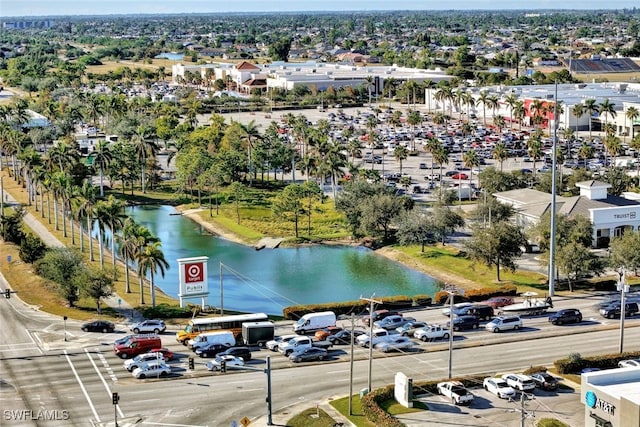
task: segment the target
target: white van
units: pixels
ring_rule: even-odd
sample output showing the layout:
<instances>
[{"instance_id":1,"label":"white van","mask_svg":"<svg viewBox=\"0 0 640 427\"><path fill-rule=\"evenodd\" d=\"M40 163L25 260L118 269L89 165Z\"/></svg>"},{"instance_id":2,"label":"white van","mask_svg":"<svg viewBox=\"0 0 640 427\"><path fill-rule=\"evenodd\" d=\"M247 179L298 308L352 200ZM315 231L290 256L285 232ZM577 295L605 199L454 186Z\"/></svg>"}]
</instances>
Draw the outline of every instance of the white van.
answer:
<instances>
[{"instance_id":1,"label":"white van","mask_svg":"<svg viewBox=\"0 0 640 427\"><path fill-rule=\"evenodd\" d=\"M234 333L231 331L217 331L213 332L207 332L199 334L197 337L191 340L188 340L188 347L194 350L202 346L212 343L222 344L230 347L235 346L236 342Z\"/></svg>"},{"instance_id":2,"label":"white van","mask_svg":"<svg viewBox=\"0 0 640 427\"><path fill-rule=\"evenodd\" d=\"M336 316L334 312L330 311L325 312L309 313L304 315L294 324L293 329L297 334L303 334L320 330L327 327L336 325Z\"/></svg>"}]
</instances>

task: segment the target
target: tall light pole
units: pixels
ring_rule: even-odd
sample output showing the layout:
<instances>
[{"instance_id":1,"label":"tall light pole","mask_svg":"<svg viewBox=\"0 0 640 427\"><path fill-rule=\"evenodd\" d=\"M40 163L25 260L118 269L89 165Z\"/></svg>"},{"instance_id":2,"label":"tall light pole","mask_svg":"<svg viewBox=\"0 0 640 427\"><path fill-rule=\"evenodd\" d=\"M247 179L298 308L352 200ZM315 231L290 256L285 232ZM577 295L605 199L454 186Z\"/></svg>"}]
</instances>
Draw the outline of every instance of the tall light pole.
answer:
<instances>
[{"instance_id":1,"label":"tall light pole","mask_svg":"<svg viewBox=\"0 0 640 427\"><path fill-rule=\"evenodd\" d=\"M619 353L623 353L624 329L624 324L626 313L626 301L625 294L629 291L629 287L626 283L625 278L626 271L623 268L620 274L620 279L617 286L617 290L621 292L621 296L620 305L621 303L620 312L620 324L619 347Z\"/></svg>"},{"instance_id":2,"label":"tall light pole","mask_svg":"<svg viewBox=\"0 0 640 427\"><path fill-rule=\"evenodd\" d=\"M455 295L459 293L463 295L463 291L452 285L447 284L444 289L449 296L450 307L449 314L449 349L448 372L448 378L451 379L452 377L452 360L453 350L454 328L453 324L454 322L454 305Z\"/></svg>"},{"instance_id":3,"label":"tall light pole","mask_svg":"<svg viewBox=\"0 0 640 427\"><path fill-rule=\"evenodd\" d=\"M552 187L551 210L550 237L548 283L549 281L548 288L549 297L553 297L555 294L555 262L556 240L556 205L557 156L557 139L558 117L558 93L557 80L555 84L554 107L554 126L552 152Z\"/></svg>"}]
</instances>

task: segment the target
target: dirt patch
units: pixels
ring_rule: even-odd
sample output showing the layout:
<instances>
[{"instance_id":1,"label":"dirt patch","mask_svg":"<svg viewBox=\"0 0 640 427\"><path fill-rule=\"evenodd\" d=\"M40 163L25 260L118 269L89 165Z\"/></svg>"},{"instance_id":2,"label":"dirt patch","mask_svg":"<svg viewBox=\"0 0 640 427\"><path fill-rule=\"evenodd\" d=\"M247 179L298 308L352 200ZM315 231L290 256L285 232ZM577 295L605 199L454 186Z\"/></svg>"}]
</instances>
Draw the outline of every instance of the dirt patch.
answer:
<instances>
[{"instance_id":1,"label":"dirt patch","mask_svg":"<svg viewBox=\"0 0 640 427\"><path fill-rule=\"evenodd\" d=\"M244 240L239 236L237 234L233 233L222 227L205 221L200 217L199 213L205 209L190 209L188 210L181 211L182 214L187 217L194 221L200 225L208 231L221 237L227 240L237 243L246 245L250 245L250 243Z\"/></svg>"}]
</instances>

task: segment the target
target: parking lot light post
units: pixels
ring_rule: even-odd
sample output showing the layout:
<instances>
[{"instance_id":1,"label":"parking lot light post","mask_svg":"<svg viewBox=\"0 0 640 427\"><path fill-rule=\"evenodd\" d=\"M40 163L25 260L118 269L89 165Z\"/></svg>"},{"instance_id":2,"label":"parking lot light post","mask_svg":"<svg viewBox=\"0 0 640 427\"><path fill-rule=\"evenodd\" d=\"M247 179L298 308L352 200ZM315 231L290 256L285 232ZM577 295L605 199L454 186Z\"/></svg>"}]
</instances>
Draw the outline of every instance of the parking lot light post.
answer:
<instances>
[{"instance_id":1,"label":"parking lot light post","mask_svg":"<svg viewBox=\"0 0 640 427\"><path fill-rule=\"evenodd\" d=\"M456 294L462 294L462 291L456 287L452 285L446 284L444 290L449 296L450 305L449 314L449 349L448 372L448 378L451 379L452 377L452 359L453 351L454 329L453 322L454 324L454 302Z\"/></svg>"},{"instance_id":2,"label":"parking lot light post","mask_svg":"<svg viewBox=\"0 0 640 427\"><path fill-rule=\"evenodd\" d=\"M362 297L359 299L370 302L369 313L369 356L368 377L368 381L367 392L370 392L372 387L372 371L373 349L373 327L374 319L373 321L374 307L375 302L380 305L381 301L377 301L373 299L375 292L371 298L364 298Z\"/></svg>"},{"instance_id":3,"label":"parking lot light post","mask_svg":"<svg viewBox=\"0 0 640 427\"><path fill-rule=\"evenodd\" d=\"M626 313L625 304L626 306L625 295L629 291L629 287L626 283L625 278L625 272L624 268L620 274L620 279L617 286L617 290L621 291L620 312L620 324L619 347L619 353L623 353L624 329L624 325Z\"/></svg>"}]
</instances>

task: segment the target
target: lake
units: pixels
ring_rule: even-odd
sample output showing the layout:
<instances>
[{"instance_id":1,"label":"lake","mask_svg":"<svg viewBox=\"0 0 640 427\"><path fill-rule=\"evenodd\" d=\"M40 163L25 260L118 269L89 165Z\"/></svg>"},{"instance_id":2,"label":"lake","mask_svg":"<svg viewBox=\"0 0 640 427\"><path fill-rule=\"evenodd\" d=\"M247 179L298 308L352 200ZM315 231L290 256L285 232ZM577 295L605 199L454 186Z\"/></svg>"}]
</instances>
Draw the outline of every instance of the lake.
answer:
<instances>
[{"instance_id":1,"label":"lake","mask_svg":"<svg viewBox=\"0 0 640 427\"><path fill-rule=\"evenodd\" d=\"M258 251L251 247L235 243L210 234L197 223L181 215L175 215L175 209L168 206L140 206L127 208L127 213L138 223L146 226L161 240L163 252L170 265L164 278L155 275L154 282L167 294L177 298L179 281L177 259L200 256L209 256L208 271L209 305L220 307L220 273L222 269L222 283L225 309L252 312L262 312L281 315L284 307L294 305L356 300L360 297L400 295L434 294L439 288L438 282L429 276L406 267L362 247L327 245L316 245L292 248L265 249ZM193 303L199 303L200 299L193 299Z\"/></svg>"}]
</instances>

